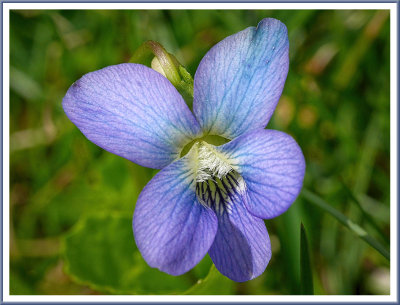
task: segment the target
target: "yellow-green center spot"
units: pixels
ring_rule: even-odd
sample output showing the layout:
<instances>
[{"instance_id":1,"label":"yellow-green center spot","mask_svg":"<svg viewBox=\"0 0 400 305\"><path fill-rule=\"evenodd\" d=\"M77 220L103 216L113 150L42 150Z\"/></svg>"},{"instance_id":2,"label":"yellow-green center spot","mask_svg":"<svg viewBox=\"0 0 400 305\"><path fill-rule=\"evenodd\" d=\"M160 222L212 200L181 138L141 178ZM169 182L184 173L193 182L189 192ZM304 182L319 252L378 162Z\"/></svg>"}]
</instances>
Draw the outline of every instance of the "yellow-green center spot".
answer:
<instances>
[{"instance_id":1,"label":"yellow-green center spot","mask_svg":"<svg viewBox=\"0 0 400 305\"><path fill-rule=\"evenodd\" d=\"M190 150L195 143L204 141L205 142L215 146L218 146L226 143L230 141L230 140L220 136L216 135L208 135L192 140L191 142L184 146L184 147L181 152L180 157L182 157L186 155Z\"/></svg>"}]
</instances>

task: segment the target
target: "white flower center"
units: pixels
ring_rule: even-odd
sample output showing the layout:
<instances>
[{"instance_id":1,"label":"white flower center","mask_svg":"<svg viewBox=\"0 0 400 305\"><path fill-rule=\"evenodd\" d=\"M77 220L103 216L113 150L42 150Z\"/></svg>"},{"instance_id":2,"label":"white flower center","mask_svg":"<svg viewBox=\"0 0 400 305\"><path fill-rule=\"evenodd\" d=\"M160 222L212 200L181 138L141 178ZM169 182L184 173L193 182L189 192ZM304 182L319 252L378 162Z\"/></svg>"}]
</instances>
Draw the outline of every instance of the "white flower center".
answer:
<instances>
[{"instance_id":1,"label":"white flower center","mask_svg":"<svg viewBox=\"0 0 400 305\"><path fill-rule=\"evenodd\" d=\"M198 201L203 205L214 210L216 212L220 214L226 211L229 213L231 211L233 202L242 199L238 198L245 193L246 187L244 180L233 168L228 159L224 154L216 150L215 147L203 141L194 144L197 154L196 179L196 193Z\"/></svg>"},{"instance_id":2,"label":"white flower center","mask_svg":"<svg viewBox=\"0 0 400 305\"><path fill-rule=\"evenodd\" d=\"M211 145L203 141L199 142L198 151L198 165L196 175L196 182L202 182L206 181L215 177L220 178L224 177L228 173L233 170L228 160L224 155L219 152Z\"/></svg>"}]
</instances>

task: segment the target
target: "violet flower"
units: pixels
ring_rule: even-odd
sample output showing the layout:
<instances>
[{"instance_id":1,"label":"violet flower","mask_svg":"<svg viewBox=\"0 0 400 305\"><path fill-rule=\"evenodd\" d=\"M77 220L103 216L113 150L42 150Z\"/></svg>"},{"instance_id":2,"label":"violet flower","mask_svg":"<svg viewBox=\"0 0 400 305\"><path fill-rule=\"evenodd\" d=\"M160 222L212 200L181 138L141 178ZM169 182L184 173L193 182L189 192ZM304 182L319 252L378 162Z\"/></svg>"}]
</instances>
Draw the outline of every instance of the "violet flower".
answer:
<instances>
[{"instance_id":1,"label":"violet flower","mask_svg":"<svg viewBox=\"0 0 400 305\"><path fill-rule=\"evenodd\" d=\"M201 61L194 77L193 114L174 86L161 74L141 64L122 64L108 67L85 75L71 86L63 100L63 107L67 115L89 140L108 151L146 167L161 169L145 187L138 198L133 218L133 232L139 250L148 264L172 275L180 275L191 269L208 253L218 270L230 279L240 282L252 279L263 273L271 257L270 240L263 220L275 217L286 211L301 191L305 168L305 162L300 148L292 138L283 132L265 129L281 95L288 70L288 39L286 26L276 19L263 19L256 28L251 27L226 38L213 47ZM212 145L216 139L228 142L219 146Z\"/></svg>"}]
</instances>

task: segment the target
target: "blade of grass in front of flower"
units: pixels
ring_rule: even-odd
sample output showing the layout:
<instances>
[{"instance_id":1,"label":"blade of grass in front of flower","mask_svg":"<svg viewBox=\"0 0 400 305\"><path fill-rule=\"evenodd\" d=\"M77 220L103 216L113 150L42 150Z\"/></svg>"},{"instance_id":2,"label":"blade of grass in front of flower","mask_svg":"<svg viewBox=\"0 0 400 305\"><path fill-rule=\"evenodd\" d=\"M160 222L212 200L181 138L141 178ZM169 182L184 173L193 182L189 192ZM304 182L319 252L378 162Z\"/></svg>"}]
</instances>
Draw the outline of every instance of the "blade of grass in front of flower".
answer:
<instances>
[{"instance_id":1,"label":"blade of grass in front of flower","mask_svg":"<svg viewBox=\"0 0 400 305\"><path fill-rule=\"evenodd\" d=\"M218 295L229 294L233 293L234 282L221 274L216 268L213 263L208 274L204 279L197 280L199 281L184 293L186 295L211 295L209 294Z\"/></svg>"},{"instance_id":2,"label":"blade of grass in front of flower","mask_svg":"<svg viewBox=\"0 0 400 305\"><path fill-rule=\"evenodd\" d=\"M313 280L311 267L310 256L308 246L308 242L305 229L303 223L301 223L300 230L300 282L301 294L306 295L314 295Z\"/></svg>"},{"instance_id":3,"label":"blade of grass in front of flower","mask_svg":"<svg viewBox=\"0 0 400 305\"><path fill-rule=\"evenodd\" d=\"M365 218L370 225L375 229L376 233L378 233L382 240L388 245L390 242L388 237L383 232L377 223L369 213L367 213L363 207L360 202L350 189L347 186L342 180L341 182L342 184L344 189L350 198L356 205L362 213Z\"/></svg>"},{"instance_id":4,"label":"blade of grass in front of flower","mask_svg":"<svg viewBox=\"0 0 400 305\"><path fill-rule=\"evenodd\" d=\"M327 212L348 228L359 237L362 239L381 254L388 260L390 260L390 254L388 250L382 244L372 237L360 226L353 222L340 212L327 203L322 199L316 195L304 188L301 193L305 199Z\"/></svg>"}]
</instances>

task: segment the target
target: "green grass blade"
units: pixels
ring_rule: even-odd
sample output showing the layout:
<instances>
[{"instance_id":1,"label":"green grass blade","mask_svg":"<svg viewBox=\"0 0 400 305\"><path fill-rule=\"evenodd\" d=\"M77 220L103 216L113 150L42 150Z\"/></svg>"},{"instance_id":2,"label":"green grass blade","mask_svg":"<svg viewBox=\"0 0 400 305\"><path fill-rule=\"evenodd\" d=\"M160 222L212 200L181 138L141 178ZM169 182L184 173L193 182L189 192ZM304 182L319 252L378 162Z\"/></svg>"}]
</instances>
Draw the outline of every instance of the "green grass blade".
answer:
<instances>
[{"instance_id":1,"label":"green grass blade","mask_svg":"<svg viewBox=\"0 0 400 305\"><path fill-rule=\"evenodd\" d=\"M307 200L315 205L319 207L326 212L327 212L345 226L376 250L388 260L390 260L390 254L388 250L382 244L372 237L360 226L353 222L340 212L334 208L326 202L321 198L309 191L303 188L301 195Z\"/></svg>"},{"instance_id":2,"label":"green grass blade","mask_svg":"<svg viewBox=\"0 0 400 305\"><path fill-rule=\"evenodd\" d=\"M345 191L353 202L354 202L359 209L363 214L363 215L368 222L380 236L382 240L386 242L386 244L389 244L389 239L383 232L379 226L376 222L365 210L357 198L353 193L342 180L341 182Z\"/></svg>"},{"instance_id":3,"label":"green grass blade","mask_svg":"<svg viewBox=\"0 0 400 305\"><path fill-rule=\"evenodd\" d=\"M309 252L308 247L308 243L305 229L303 223L301 223L300 234L300 286L302 295L314 295L313 281L311 265Z\"/></svg>"}]
</instances>

